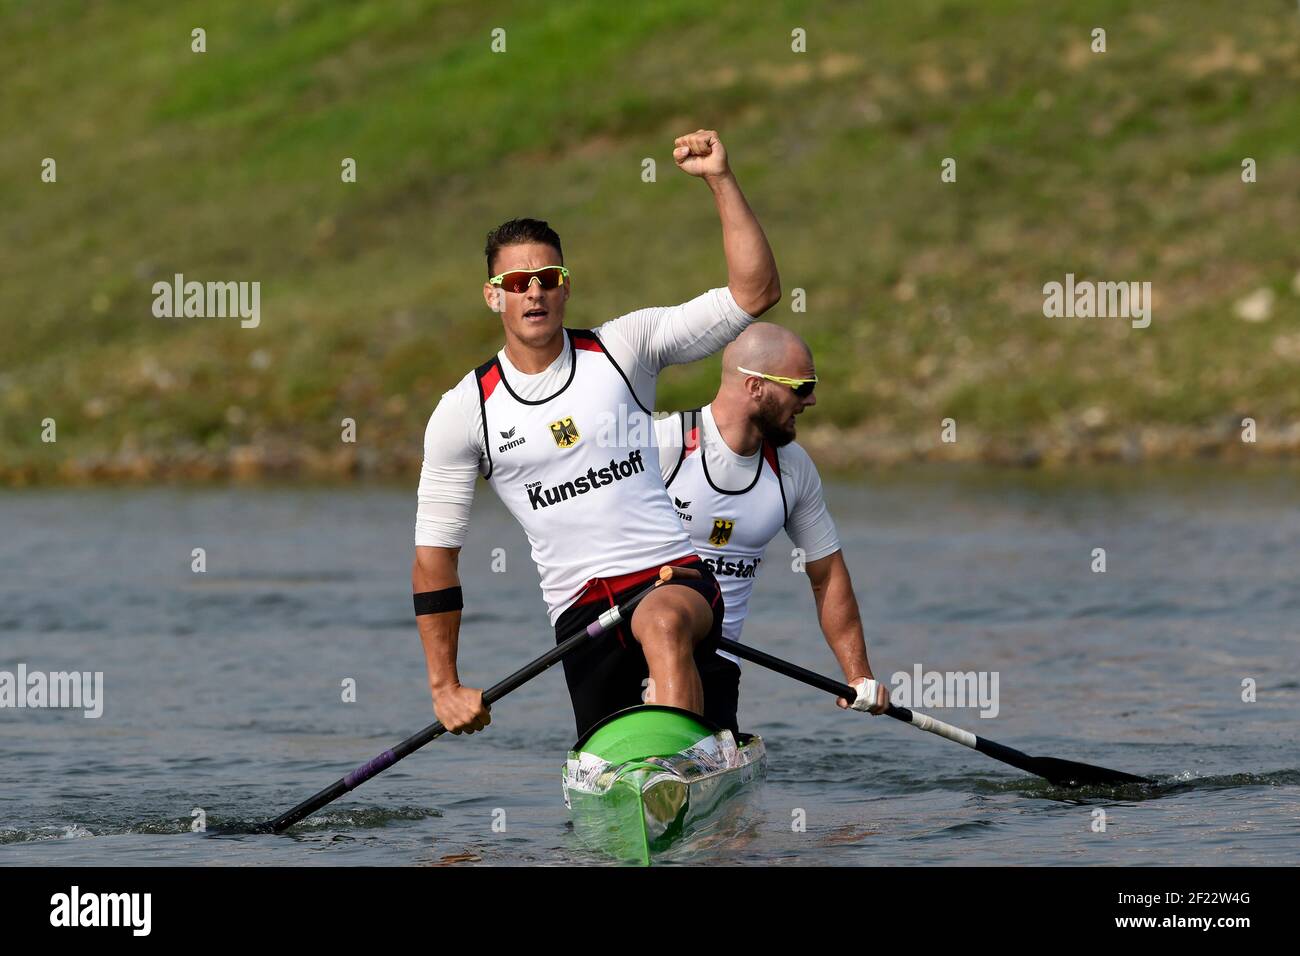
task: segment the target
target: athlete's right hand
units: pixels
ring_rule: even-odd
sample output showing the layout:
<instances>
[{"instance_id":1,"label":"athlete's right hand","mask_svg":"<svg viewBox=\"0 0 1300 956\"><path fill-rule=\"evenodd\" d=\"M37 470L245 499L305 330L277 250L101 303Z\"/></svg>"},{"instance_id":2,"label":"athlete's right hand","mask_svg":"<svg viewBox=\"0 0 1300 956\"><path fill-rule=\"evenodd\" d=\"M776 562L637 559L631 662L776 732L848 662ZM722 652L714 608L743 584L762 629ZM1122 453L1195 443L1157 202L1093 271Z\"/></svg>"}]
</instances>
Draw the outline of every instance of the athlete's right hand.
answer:
<instances>
[{"instance_id":1,"label":"athlete's right hand","mask_svg":"<svg viewBox=\"0 0 1300 956\"><path fill-rule=\"evenodd\" d=\"M435 716L451 734L473 733L482 730L491 723L489 708L483 703L483 693L481 689L464 687L457 684L449 687L432 691Z\"/></svg>"}]
</instances>

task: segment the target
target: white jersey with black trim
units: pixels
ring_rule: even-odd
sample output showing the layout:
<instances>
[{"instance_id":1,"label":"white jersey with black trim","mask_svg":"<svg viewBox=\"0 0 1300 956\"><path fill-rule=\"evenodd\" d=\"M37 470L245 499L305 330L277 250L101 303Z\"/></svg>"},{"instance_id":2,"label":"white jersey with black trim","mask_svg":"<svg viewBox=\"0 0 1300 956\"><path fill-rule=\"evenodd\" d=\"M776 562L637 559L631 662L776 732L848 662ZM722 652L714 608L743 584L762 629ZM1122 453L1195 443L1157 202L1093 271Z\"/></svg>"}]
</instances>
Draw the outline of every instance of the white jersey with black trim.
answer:
<instances>
[{"instance_id":1,"label":"white jersey with black trim","mask_svg":"<svg viewBox=\"0 0 1300 956\"><path fill-rule=\"evenodd\" d=\"M651 413L641 405L622 370L592 331L565 329L565 348L571 349L570 378L555 394L531 402L514 393L497 356L475 370L481 404L487 463L486 479L526 532L541 578L541 588L553 622L590 579L639 571L692 553L691 545L665 493ZM600 543L617 540L619 549L613 554Z\"/></svg>"},{"instance_id":2,"label":"white jersey with black trim","mask_svg":"<svg viewBox=\"0 0 1300 956\"><path fill-rule=\"evenodd\" d=\"M838 535L825 504L820 479L808 454L794 442L779 450L766 441L752 456L737 456L726 444L716 426L709 406L657 419L655 423L665 484L678 516L697 553L711 567L722 588L726 610L722 635L739 641L754 583L771 540L784 528L796 546L804 550L806 561L814 561L840 550ZM718 652L739 664L735 656Z\"/></svg>"},{"instance_id":3,"label":"white jersey with black trim","mask_svg":"<svg viewBox=\"0 0 1300 956\"><path fill-rule=\"evenodd\" d=\"M478 479L488 474L495 458L498 463L526 445L499 451L510 439L498 437L514 423L490 428L485 423L476 370L471 370L441 396L426 425L414 531L414 546L459 549L466 544L471 509ZM657 376L668 366L696 361L720 350L753 321L725 286L711 289L681 304L638 309L603 323L593 331L601 346L627 378L637 404L625 406L635 410L654 407ZM511 391L528 407L548 401L565 390L574 378L574 347L565 336L560 352L546 369L527 373L515 368L504 348L497 353L498 376L507 379ZM571 568L563 575L570 580L582 579L558 605L553 600L559 584L553 584L546 599L552 624L590 579L622 572L625 539L645 516L629 516L587 540L591 571L585 577ZM539 564L539 575L546 581L559 581L559 577ZM580 497L584 503L612 489L605 487ZM599 410L617 416L617 406Z\"/></svg>"}]
</instances>

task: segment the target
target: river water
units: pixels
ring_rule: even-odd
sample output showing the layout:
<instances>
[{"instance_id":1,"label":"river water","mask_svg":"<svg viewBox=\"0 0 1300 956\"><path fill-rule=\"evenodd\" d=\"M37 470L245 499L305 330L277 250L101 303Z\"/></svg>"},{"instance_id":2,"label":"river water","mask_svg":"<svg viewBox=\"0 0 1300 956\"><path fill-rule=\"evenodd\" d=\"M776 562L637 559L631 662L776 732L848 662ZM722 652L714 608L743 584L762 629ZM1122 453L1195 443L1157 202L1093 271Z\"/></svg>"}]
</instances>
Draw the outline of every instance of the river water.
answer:
<instances>
[{"instance_id":1,"label":"river water","mask_svg":"<svg viewBox=\"0 0 1300 956\"><path fill-rule=\"evenodd\" d=\"M1080 760L1157 778L1156 788L1075 792L1054 787L965 748L884 718L840 712L827 695L748 664L742 684L741 724L765 736L771 767L748 824L666 858L670 864L1294 864L1300 860L1300 485L1293 467L1246 472L1211 466L1186 471L1090 471L1066 477L1014 472L901 471L828 486L879 677L923 671L997 673L996 707L928 708L936 716L1031 754ZM513 865L602 862L573 836L561 799L559 771L574 732L561 673L550 671L497 704L487 733L439 739L284 836L247 832L433 720L409 598L413 489L368 486L333 488L243 486L217 489L11 490L0 496L0 670L103 672L103 716L88 720L79 709L0 709L0 865L203 864ZM461 568L467 604L460 650L462 680L486 687L553 644L523 533L481 486ZM770 546L751 605L745 641L839 678L816 623L811 592L782 535ZM203 549L206 571L192 571L194 549ZM1097 573L1093 549L1105 549L1106 571ZM355 702L344 702L344 682L355 681Z\"/></svg>"}]
</instances>

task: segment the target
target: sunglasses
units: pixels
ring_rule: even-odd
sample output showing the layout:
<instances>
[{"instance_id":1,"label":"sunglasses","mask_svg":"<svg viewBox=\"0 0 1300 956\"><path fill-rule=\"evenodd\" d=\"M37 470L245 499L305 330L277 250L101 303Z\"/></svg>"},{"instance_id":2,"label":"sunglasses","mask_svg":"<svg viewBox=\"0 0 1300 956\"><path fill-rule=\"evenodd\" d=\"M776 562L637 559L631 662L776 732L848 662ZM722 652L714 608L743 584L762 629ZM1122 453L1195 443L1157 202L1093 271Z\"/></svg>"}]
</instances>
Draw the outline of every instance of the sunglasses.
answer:
<instances>
[{"instance_id":1,"label":"sunglasses","mask_svg":"<svg viewBox=\"0 0 1300 956\"><path fill-rule=\"evenodd\" d=\"M566 282L570 272L564 266L548 266L537 269L509 271L493 277L488 280L490 284L499 285L506 291L517 294L524 293L529 287L535 277L543 290L553 290Z\"/></svg>"},{"instance_id":2,"label":"sunglasses","mask_svg":"<svg viewBox=\"0 0 1300 956\"><path fill-rule=\"evenodd\" d=\"M818 379L816 375L809 379L797 379L763 373L737 366L738 371L745 374L755 376L790 387L798 398L806 398L813 394Z\"/></svg>"}]
</instances>

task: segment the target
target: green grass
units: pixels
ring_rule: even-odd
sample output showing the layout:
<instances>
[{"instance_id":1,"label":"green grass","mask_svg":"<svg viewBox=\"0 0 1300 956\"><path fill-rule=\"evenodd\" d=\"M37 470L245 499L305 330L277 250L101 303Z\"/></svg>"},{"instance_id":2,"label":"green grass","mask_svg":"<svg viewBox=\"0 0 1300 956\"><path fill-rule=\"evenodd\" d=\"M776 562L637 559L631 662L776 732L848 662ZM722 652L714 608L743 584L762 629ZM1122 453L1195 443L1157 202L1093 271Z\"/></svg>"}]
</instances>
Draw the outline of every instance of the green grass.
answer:
<instances>
[{"instance_id":1,"label":"green grass","mask_svg":"<svg viewBox=\"0 0 1300 956\"><path fill-rule=\"evenodd\" d=\"M671 139L701 126L717 128L777 254L784 290L805 289L808 311L772 310L812 342L824 383L814 421L902 435L932 434L946 415L986 436L1022 441L1102 407L1110 430L1152 425L1207 427L1236 412L1279 423L1300 414L1300 364L1285 340L1300 333L1300 298L1290 284L1300 265L1300 16L1292 2L1033 3L709 4L672 0L645 4L389 2L239 4L0 2L7 90L0 102L0 235L0 471L52 476L65 458L281 440L332 449L345 415L376 448L417 445L437 396L501 345L499 323L481 304L483 234L511 215L546 217L561 233L576 284L568 322L582 327L646 305L677 303L726 281L719 226L706 188L672 168ZM1152 281L1158 297L1153 327L1134 331L1123 320L1045 320L1040 286L1069 272L1081 279ZM151 284L177 272L191 278L261 281L263 326L243 331L235 321L153 319ZM663 375L659 406L698 404L712 395L717 359ZM1268 322L1241 322L1232 305L1264 285L1277 293ZM1087 52L1092 27L1107 28L1109 53ZM1242 157L1258 160L1260 182L1240 183ZM43 418L58 420L58 446L39 442ZM43 157L58 160L58 184L38 181ZM208 30L208 53L189 52L192 27ZM792 28L808 30L808 54L789 52ZM640 160L657 158L658 183L640 183ZM342 158L357 159L359 182L339 182ZM939 163L957 158L958 183L939 182ZM507 30L507 54L488 51L492 28Z\"/></svg>"}]
</instances>

